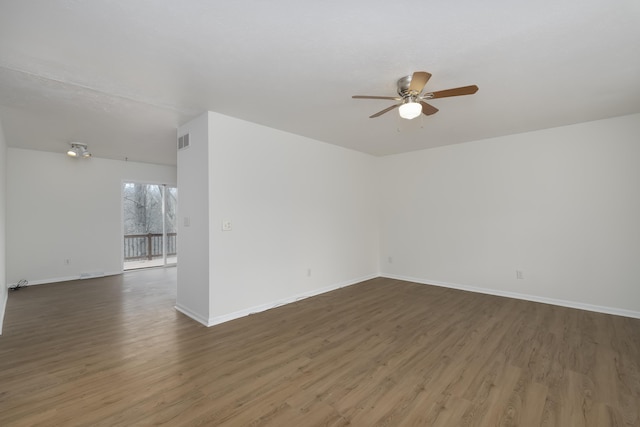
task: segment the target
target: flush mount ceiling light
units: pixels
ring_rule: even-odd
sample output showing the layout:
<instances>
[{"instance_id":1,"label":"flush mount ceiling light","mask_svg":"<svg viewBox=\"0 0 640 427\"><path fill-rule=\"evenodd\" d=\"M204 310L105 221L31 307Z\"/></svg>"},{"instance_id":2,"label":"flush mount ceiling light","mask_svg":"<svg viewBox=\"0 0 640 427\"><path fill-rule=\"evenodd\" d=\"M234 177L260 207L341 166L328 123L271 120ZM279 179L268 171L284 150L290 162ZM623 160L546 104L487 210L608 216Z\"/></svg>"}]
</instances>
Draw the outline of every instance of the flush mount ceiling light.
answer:
<instances>
[{"instance_id":1,"label":"flush mount ceiling light","mask_svg":"<svg viewBox=\"0 0 640 427\"><path fill-rule=\"evenodd\" d=\"M67 151L67 155L71 157L78 158L89 158L91 157L91 153L87 150L87 144L74 142L73 143L69 143L71 144L71 148Z\"/></svg>"}]
</instances>

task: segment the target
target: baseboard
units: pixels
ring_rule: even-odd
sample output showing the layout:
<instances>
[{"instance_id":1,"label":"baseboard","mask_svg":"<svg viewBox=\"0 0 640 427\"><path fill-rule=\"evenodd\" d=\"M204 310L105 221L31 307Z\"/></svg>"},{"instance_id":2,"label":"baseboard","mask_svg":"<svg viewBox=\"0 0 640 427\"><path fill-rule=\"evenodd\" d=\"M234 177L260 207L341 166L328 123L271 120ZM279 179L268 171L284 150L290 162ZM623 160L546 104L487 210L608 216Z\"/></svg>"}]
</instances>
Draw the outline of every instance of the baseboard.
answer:
<instances>
[{"instance_id":1,"label":"baseboard","mask_svg":"<svg viewBox=\"0 0 640 427\"><path fill-rule=\"evenodd\" d=\"M369 275L355 279L342 282L326 287L306 292L260 305L244 309L231 313L219 316L209 318L206 324L208 326L212 326L230 321L239 318L258 313L287 304L295 302L314 296L359 283L368 280L379 277L379 273L373 275Z\"/></svg>"},{"instance_id":2,"label":"baseboard","mask_svg":"<svg viewBox=\"0 0 640 427\"><path fill-rule=\"evenodd\" d=\"M204 325L205 326L212 326L210 325L209 325L206 317L200 315L185 307L181 306L177 303L174 307L175 309L183 314Z\"/></svg>"},{"instance_id":3,"label":"baseboard","mask_svg":"<svg viewBox=\"0 0 640 427\"><path fill-rule=\"evenodd\" d=\"M530 301L589 311L640 319L640 312L619 308L595 305L573 301L550 298L526 294L490 289L479 287L462 285L428 280L405 276L386 274L381 274L381 277L417 283L467 291L491 295Z\"/></svg>"},{"instance_id":4,"label":"baseboard","mask_svg":"<svg viewBox=\"0 0 640 427\"><path fill-rule=\"evenodd\" d=\"M36 280L28 280L27 286L55 283L78 280L83 280L100 277L116 275L122 274L122 270L117 272L111 272L89 273L84 273L72 276L65 276L61 277L51 278ZM14 286L18 283L8 284L8 288Z\"/></svg>"},{"instance_id":5,"label":"baseboard","mask_svg":"<svg viewBox=\"0 0 640 427\"><path fill-rule=\"evenodd\" d=\"M0 290L3 294L2 303L0 303L0 335L2 335L3 326L3 322L5 314L8 297L8 288L6 285L2 284L1 286L0 284Z\"/></svg>"}]
</instances>

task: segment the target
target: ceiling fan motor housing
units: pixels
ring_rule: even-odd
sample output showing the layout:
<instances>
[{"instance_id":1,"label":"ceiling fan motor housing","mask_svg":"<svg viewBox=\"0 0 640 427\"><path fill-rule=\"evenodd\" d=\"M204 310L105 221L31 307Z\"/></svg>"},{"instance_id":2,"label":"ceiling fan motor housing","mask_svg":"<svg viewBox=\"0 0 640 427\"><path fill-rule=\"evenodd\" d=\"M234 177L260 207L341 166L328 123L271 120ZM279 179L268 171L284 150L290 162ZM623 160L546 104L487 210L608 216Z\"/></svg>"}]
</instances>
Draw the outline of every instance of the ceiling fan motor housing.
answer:
<instances>
[{"instance_id":1,"label":"ceiling fan motor housing","mask_svg":"<svg viewBox=\"0 0 640 427\"><path fill-rule=\"evenodd\" d=\"M398 79L397 84L397 91L400 96L404 98L406 96L410 94L409 91L410 84L412 79L412 75L409 75Z\"/></svg>"}]
</instances>

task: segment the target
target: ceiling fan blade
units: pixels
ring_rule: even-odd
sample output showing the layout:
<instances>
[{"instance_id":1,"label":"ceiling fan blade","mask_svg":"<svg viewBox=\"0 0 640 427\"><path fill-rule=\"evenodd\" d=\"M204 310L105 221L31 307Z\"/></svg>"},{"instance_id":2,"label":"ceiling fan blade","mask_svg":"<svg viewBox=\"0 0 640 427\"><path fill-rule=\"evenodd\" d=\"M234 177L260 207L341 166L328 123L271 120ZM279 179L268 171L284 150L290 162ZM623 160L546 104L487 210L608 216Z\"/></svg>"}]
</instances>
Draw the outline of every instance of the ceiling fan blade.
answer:
<instances>
[{"instance_id":1,"label":"ceiling fan blade","mask_svg":"<svg viewBox=\"0 0 640 427\"><path fill-rule=\"evenodd\" d=\"M413 73L410 84L409 88L409 92L415 92L416 94L421 92L430 78L432 74L422 71L418 71Z\"/></svg>"},{"instance_id":2,"label":"ceiling fan blade","mask_svg":"<svg viewBox=\"0 0 640 427\"><path fill-rule=\"evenodd\" d=\"M402 99L403 98L398 97L380 96L367 96L355 95L351 97L355 99L377 99L394 100L398 101Z\"/></svg>"},{"instance_id":3,"label":"ceiling fan blade","mask_svg":"<svg viewBox=\"0 0 640 427\"><path fill-rule=\"evenodd\" d=\"M478 87L475 85L468 86L455 88L439 91L433 92L428 95L432 95L428 99L433 99L440 98L457 96L464 95L468 95L476 93L478 91Z\"/></svg>"},{"instance_id":4,"label":"ceiling fan blade","mask_svg":"<svg viewBox=\"0 0 640 427\"><path fill-rule=\"evenodd\" d=\"M371 118L375 118L398 107L399 107L400 104L395 104L391 106L370 116L368 117Z\"/></svg>"},{"instance_id":5,"label":"ceiling fan blade","mask_svg":"<svg viewBox=\"0 0 640 427\"><path fill-rule=\"evenodd\" d=\"M437 113L439 110L435 107L423 101L419 101L422 106L422 113L428 116Z\"/></svg>"}]
</instances>

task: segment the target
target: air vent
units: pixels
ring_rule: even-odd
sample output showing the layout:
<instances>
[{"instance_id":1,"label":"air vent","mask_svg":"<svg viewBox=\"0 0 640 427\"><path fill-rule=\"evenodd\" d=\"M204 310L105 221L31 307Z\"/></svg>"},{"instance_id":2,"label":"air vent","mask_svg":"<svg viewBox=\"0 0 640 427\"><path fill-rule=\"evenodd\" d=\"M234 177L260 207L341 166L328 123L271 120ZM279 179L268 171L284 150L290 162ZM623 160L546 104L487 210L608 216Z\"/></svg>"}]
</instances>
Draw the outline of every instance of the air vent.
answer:
<instances>
[{"instance_id":1,"label":"air vent","mask_svg":"<svg viewBox=\"0 0 640 427\"><path fill-rule=\"evenodd\" d=\"M179 137L178 140L178 150L180 150L188 148L190 145L190 140L189 135L188 133L184 135Z\"/></svg>"}]
</instances>

